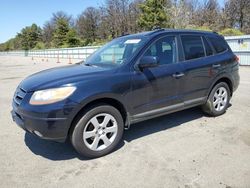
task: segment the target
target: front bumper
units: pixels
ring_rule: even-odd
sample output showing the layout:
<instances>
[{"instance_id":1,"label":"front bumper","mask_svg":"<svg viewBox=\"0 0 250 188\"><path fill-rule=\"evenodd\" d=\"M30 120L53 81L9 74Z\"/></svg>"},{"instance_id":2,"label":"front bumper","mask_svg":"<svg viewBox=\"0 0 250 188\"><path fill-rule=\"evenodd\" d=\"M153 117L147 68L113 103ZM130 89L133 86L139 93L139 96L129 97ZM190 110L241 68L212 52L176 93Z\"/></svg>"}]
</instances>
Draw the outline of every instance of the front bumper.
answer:
<instances>
[{"instance_id":1,"label":"front bumper","mask_svg":"<svg viewBox=\"0 0 250 188\"><path fill-rule=\"evenodd\" d=\"M63 142L67 139L69 129L72 121L77 112L76 108L77 108L78 103L73 103L66 105L50 105L46 107L32 106L28 104L22 104L19 106L17 106L14 101L12 105L13 109L11 112L11 115L13 120L18 126L27 131L43 139L54 140L54 141Z\"/></svg>"}]
</instances>

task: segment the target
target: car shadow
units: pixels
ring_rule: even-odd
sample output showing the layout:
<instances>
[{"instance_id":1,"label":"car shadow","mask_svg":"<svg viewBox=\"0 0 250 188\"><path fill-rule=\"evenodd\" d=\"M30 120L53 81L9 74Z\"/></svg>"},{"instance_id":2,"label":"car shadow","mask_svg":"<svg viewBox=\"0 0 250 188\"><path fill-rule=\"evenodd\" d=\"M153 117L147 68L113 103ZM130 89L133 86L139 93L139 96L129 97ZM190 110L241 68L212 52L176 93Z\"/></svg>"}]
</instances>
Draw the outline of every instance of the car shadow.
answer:
<instances>
[{"instance_id":1,"label":"car shadow","mask_svg":"<svg viewBox=\"0 0 250 188\"><path fill-rule=\"evenodd\" d=\"M166 130L180 125L187 122L203 117L204 115L198 107L186 110L167 115L139 123L132 125L129 130L125 131L124 135L123 140L117 148L118 151L125 143L124 141L130 142L131 141L157 132ZM83 157L78 154L73 148L69 141L65 143L60 143L41 139L27 132L24 139L25 143L30 150L35 154L51 160L56 160L54 161L63 160L68 160L73 158L77 158L81 160L90 160Z\"/></svg>"},{"instance_id":2,"label":"car shadow","mask_svg":"<svg viewBox=\"0 0 250 188\"><path fill-rule=\"evenodd\" d=\"M164 131L171 128L181 125L184 123L189 122L193 120L198 119L204 116L204 113L202 113L201 109L196 107L197 108L193 108L186 110L174 113L156 118L138 123L131 126L129 130L125 131L124 138L127 142L133 141L134 140L148 135L153 134L160 131Z\"/></svg>"},{"instance_id":3,"label":"car shadow","mask_svg":"<svg viewBox=\"0 0 250 188\"><path fill-rule=\"evenodd\" d=\"M74 150L69 141L64 142L66 143L61 143L48 140L45 140L41 139L34 135L28 132L26 132L25 135L24 140L27 147L35 154L51 160L57 161L62 160L68 160L74 158L80 158L81 156ZM86 159L85 159L83 160L88 160Z\"/></svg>"}]
</instances>

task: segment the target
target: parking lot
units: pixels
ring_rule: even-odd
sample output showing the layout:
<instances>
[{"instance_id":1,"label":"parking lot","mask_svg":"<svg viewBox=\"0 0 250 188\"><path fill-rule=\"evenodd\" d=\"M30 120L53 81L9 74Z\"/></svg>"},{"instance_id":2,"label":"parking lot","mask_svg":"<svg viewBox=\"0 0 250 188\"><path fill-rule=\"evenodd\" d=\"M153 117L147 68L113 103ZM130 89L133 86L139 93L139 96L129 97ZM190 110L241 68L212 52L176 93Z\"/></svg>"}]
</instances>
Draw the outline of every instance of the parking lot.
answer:
<instances>
[{"instance_id":1,"label":"parking lot","mask_svg":"<svg viewBox=\"0 0 250 188\"><path fill-rule=\"evenodd\" d=\"M28 57L8 57L0 56L0 116L1 120L0 129L0 187L75 187L127 187L131 188L152 187L168 187L173 188L177 187L192 188L204 187L213 188L217 187L230 188L241 188L250 187L250 67L240 67L240 73L241 79L239 88L234 94L231 105L225 115L215 118L205 116L198 108L194 108L133 125L125 134L123 141L115 152L101 158L90 160L80 157L74 150L69 143L57 143L40 139L21 130L12 120L10 114L12 97L16 88L20 81L30 74L49 68L69 64L68 60L56 64L56 59L32 59ZM72 59L73 63L78 61Z\"/></svg>"}]
</instances>

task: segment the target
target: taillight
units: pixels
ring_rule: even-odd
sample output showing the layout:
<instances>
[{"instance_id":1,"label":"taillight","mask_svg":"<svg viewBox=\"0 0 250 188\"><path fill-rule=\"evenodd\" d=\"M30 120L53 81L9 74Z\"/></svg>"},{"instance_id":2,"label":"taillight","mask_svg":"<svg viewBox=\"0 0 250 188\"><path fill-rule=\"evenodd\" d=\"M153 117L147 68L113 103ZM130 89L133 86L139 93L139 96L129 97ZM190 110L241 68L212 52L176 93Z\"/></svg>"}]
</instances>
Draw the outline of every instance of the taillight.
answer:
<instances>
[{"instance_id":1,"label":"taillight","mask_svg":"<svg viewBox=\"0 0 250 188\"><path fill-rule=\"evenodd\" d=\"M234 59L235 61L239 63L239 59L240 60L238 56L236 55L235 54Z\"/></svg>"}]
</instances>

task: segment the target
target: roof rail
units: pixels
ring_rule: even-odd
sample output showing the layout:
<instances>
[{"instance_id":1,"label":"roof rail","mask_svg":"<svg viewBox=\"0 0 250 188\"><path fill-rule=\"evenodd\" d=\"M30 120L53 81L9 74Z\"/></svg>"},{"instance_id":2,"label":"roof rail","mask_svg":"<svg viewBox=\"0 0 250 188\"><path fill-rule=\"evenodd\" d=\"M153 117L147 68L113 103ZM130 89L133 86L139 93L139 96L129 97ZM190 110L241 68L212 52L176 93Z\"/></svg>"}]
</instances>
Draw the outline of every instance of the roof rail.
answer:
<instances>
[{"instance_id":1,"label":"roof rail","mask_svg":"<svg viewBox=\"0 0 250 188\"><path fill-rule=\"evenodd\" d=\"M165 29L158 26L157 26L152 29L152 33L160 32L161 31L165 31Z\"/></svg>"},{"instance_id":2,"label":"roof rail","mask_svg":"<svg viewBox=\"0 0 250 188\"><path fill-rule=\"evenodd\" d=\"M129 33L124 33L118 36L117 37L117 38L125 36L130 35Z\"/></svg>"},{"instance_id":3,"label":"roof rail","mask_svg":"<svg viewBox=\"0 0 250 188\"><path fill-rule=\"evenodd\" d=\"M122 36L130 35L130 33L122 33L121 37Z\"/></svg>"},{"instance_id":4,"label":"roof rail","mask_svg":"<svg viewBox=\"0 0 250 188\"><path fill-rule=\"evenodd\" d=\"M155 26L151 29L154 30L158 30L163 29L159 26Z\"/></svg>"}]
</instances>

